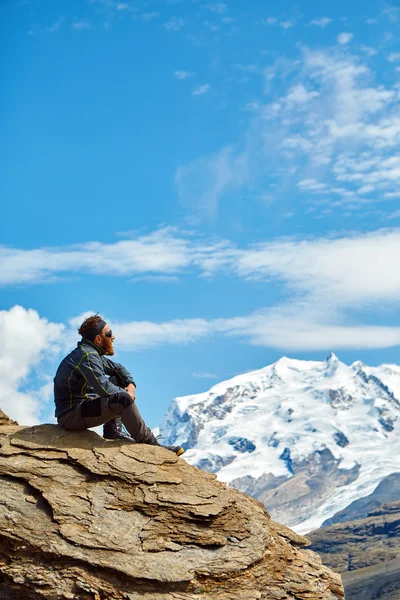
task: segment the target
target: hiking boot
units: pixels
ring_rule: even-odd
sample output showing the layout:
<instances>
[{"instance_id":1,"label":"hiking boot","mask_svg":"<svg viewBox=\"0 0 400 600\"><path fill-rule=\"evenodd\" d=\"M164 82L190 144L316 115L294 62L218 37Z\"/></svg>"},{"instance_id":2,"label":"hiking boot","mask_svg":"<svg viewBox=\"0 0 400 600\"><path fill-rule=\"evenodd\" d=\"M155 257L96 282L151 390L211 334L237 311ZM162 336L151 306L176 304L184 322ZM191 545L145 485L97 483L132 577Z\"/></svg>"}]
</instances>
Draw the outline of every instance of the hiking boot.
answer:
<instances>
[{"instance_id":1,"label":"hiking boot","mask_svg":"<svg viewBox=\"0 0 400 600\"><path fill-rule=\"evenodd\" d=\"M172 452L178 456L180 456L184 453L184 449L180 446L179 445L175 446L169 446L161 444L159 442L157 438L153 436L153 440L146 442L147 444L152 445L158 446L166 449Z\"/></svg>"},{"instance_id":2,"label":"hiking boot","mask_svg":"<svg viewBox=\"0 0 400 600\"><path fill-rule=\"evenodd\" d=\"M123 430L123 426L120 417L116 417L116 418L109 421L104 424L103 429L103 437L106 439L120 439L132 442L136 441Z\"/></svg>"},{"instance_id":3,"label":"hiking boot","mask_svg":"<svg viewBox=\"0 0 400 600\"><path fill-rule=\"evenodd\" d=\"M178 456L180 456L184 453L184 449L180 446L169 446L158 444L159 446L164 448L172 452Z\"/></svg>"}]
</instances>

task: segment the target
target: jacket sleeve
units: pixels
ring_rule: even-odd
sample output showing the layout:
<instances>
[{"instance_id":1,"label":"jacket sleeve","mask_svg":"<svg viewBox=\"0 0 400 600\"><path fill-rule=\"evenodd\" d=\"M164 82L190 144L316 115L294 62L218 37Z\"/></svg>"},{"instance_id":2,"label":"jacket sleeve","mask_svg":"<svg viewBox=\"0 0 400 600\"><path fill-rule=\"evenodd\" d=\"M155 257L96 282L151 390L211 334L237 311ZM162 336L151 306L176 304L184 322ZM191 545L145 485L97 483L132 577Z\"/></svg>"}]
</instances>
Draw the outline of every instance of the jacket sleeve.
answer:
<instances>
[{"instance_id":1,"label":"jacket sleeve","mask_svg":"<svg viewBox=\"0 0 400 600\"><path fill-rule=\"evenodd\" d=\"M105 356L102 356L101 358L104 368L105 374L111 376L116 375L121 383L125 387L132 383L136 386L136 384L132 376L124 366L120 364L113 361Z\"/></svg>"},{"instance_id":2,"label":"jacket sleeve","mask_svg":"<svg viewBox=\"0 0 400 600\"><path fill-rule=\"evenodd\" d=\"M106 375L103 363L101 358L97 352L86 352L84 356L77 367L85 379L88 387L92 388L95 393L101 396L109 396L124 391L123 388L117 386L110 382Z\"/></svg>"}]
</instances>

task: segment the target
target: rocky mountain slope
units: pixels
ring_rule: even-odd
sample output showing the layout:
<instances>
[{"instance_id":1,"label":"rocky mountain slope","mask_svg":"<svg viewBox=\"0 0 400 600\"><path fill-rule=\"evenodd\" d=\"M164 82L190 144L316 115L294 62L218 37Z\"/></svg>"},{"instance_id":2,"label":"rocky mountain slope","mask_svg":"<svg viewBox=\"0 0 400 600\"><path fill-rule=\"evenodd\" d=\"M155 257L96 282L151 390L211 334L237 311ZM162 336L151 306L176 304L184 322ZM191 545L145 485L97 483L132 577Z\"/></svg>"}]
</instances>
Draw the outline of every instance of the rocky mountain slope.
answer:
<instances>
[{"instance_id":1,"label":"rocky mountain slope","mask_svg":"<svg viewBox=\"0 0 400 600\"><path fill-rule=\"evenodd\" d=\"M393 473L383 479L372 493L367 496L364 496L356 500L343 510L338 512L331 518L325 521L322 526L325 527L333 524L360 519L369 516L376 509L387 503L396 502L400 497L400 473Z\"/></svg>"},{"instance_id":2,"label":"rocky mountain slope","mask_svg":"<svg viewBox=\"0 0 400 600\"><path fill-rule=\"evenodd\" d=\"M173 401L161 427L168 443L180 443L188 449L185 456L191 464L217 474L218 479L260 500L276 519L302 533L315 529L354 502L372 493L387 476L400 471L400 367L393 365L369 367L359 362L347 366L332 354L323 362L294 360L283 358L274 364L218 384L205 393L177 398Z\"/></svg>"},{"instance_id":3,"label":"rocky mountain slope","mask_svg":"<svg viewBox=\"0 0 400 600\"><path fill-rule=\"evenodd\" d=\"M400 596L400 500L375 508L364 518L352 521L336 523L313 532L309 535L312 542L311 548L319 553L325 563L343 574L343 578L347 600L370 600L378 598L385 600L398 600Z\"/></svg>"},{"instance_id":4,"label":"rocky mountain slope","mask_svg":"<svg viewBox=\"0 0 400 600\"><path fill-rule=\"evenodd\" d=\"M26 428L7 423L3 415L0 427L0 600L7 600L212 600L300 599L315 600L344 600L340 577L322 565L318 555L302 547L308 540L273 521L260 503L216 480L215 476L197 469L165 449L120 441L107 441L93 432L67 432L54 424Z\"/></svg>"},{"instance_id":5,"label":"rocky mountain slope","mask_svg":"<svg viewBox=\"0 0 400 600\"><path fill-rule=\"evenodd\" d=\"M400 596L400 560L395 560L350 572L344 574L343 579L345 583L345 592L347 600L399 600Z\"/></svg>"},{"instance_id":6,"label":"rocky mountain slope","mask_svg":"<svg viewBox=\"0 0 400 600\"><path fill-rule=\"evenodd\" d=\"M326 564L342 573L375 565L394 560L400 560L400 500L381 506L371 511L365 518L328 526L310 533L309 537L312 542L312 548L320 554Z\"/></svg>"}]
</instances>

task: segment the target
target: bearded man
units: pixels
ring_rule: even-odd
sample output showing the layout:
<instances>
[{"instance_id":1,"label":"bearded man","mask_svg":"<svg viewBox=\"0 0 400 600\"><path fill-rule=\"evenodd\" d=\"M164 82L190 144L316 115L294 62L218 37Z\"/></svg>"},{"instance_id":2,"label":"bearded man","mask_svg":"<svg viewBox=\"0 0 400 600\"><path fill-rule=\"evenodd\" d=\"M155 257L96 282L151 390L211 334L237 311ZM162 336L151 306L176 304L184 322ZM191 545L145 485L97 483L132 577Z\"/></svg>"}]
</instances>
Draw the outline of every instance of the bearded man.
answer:
<instances>
[{"instance_id":1,"label":"bearded man","mask_svg":"<svg viewBox=\"0 0 400 600\"><path fill-rule=\"evenodd\" d=\"M82 338L75 349L63 359L58 368L54 379L55 415L59 425L68 430L82 430L104 424L103 436L108 439L123 439L133 442L161 446L152 432L146 425L135 403L135 395L136 385L131 375L126 368L107 357L114 355L113 343L115 339L109 325L97 314L89 317L83 322L78 331ZM162 446L180 456L185 451L179 446ZM126 435L122 430L123 424L130 435Z\"/></svg>"}]
</instances>

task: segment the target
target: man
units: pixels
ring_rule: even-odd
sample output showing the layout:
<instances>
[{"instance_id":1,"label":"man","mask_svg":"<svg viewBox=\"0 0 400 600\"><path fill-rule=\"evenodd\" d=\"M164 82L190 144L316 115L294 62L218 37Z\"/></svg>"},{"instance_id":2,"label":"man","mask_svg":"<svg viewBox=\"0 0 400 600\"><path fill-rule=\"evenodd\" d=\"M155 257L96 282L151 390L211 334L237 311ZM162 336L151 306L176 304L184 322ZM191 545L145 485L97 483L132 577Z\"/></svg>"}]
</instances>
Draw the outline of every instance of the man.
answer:
<instances>
[{"instance_id":1,"label":"man","mask_svg":"<svg viewBox=\"0 0 400 600\"><path fill-rule=\"evenodd\" d=\"M83 322L78 331L82 338L75 349L63 359L59 366L54 379L55 412L59 425L69 430L82 430L104 424L104 437L110 439L126 439L133 442L161 446L149 428L145 424L135 403L135 395L136 385L131 375L121 364L114 362L106 357L114 355L113 342L115 338L108 324L98 314L89 317ZM163 446L179 456L185 451L179 446ZM124 425L131 437L122 432L122 424Z\"/></svg>"}]
</instances>

